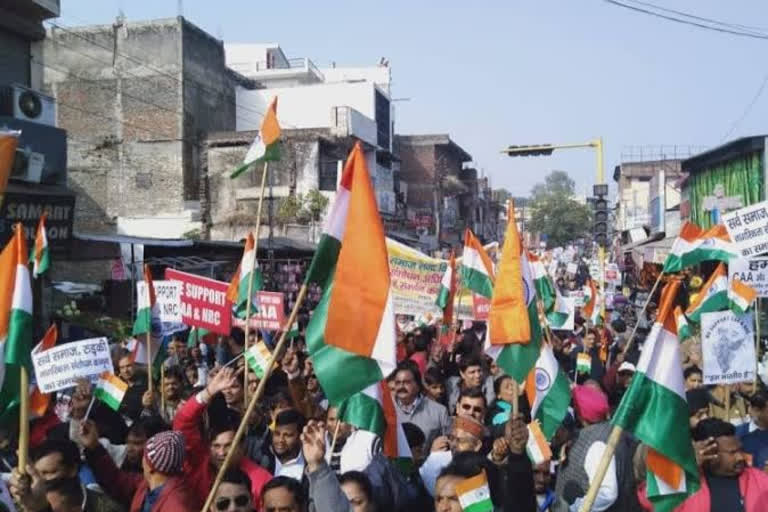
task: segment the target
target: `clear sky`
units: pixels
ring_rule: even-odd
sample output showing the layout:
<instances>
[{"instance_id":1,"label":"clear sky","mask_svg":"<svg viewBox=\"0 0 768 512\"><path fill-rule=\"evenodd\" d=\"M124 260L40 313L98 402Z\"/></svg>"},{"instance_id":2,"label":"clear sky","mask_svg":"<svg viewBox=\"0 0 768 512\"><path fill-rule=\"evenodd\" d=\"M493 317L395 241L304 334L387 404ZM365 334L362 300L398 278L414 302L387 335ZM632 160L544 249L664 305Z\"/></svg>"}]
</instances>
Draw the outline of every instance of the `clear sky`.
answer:
<instances>
[{"instance_id":1,"label":"clear sky","mask_svg":"<svg viewBox=\"0 0 768 512\"><path fill-rule=\"evenodd\" d=\"M768 40L750 39L698 29L622 9L600 0L458 0L323 1L183 0L183 13L189 20L227 42L278 42L289 57L308 57L321 66L356 66L375 65L383 55L391 62L394 98L410 98L396 104L396 131L402 134L447 133L474 157L477 166L490 176L493 187L505 187L517 195L525 195L550 169L566 170L577 183L580 194L595 181L595 157L589 150L562 150L551 157L509 158L498 153L507 144L582 142L602 134L605 142L606 179L611 180L613 169L635 145L719 146L755 96L768 72ZM129 20L176 16L178 0L61 0L62 26L111 22L120 8ZM655 4L730 23L763 27L768 32L768 3L764 0L647 0ZM728 138L766 133L767 89Z\"/></svg>"}]
</instances>

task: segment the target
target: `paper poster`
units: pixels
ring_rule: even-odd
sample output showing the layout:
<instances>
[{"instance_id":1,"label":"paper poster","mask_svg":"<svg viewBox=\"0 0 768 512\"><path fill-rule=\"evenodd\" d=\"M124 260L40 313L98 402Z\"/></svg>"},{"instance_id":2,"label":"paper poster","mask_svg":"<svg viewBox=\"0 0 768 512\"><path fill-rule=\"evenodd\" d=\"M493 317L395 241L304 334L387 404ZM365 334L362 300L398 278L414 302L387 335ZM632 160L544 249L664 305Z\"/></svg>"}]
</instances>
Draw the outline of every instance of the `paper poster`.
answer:
<instances>
[{"instance_id":1,"label":"paper poster","mask_svg":"<svg viewBox=\"0 0 768 512\"><path fill-rule=\"evenodd\" d=\"M739 249L744 259L768 252L768 202L760 202L722 215L722 220L732 241Z\"/></svg>"},{"instance_id":2,"label":"paper poster","mask_svg":"<svg viewBox=\"0 0 768 512\"><path fill-rule=\"evenodd\" d=\"M226 299L226 293L229 283L174 270L169 268L165 272L166 279L180 283L181 287L179 298L181 320L186 326L202 328L218 334L229 335L231 328L231 312L232 304Z\"/></svg>"},{"instance_id":3,"label":"paper poster","mask_svg":"<svg viewBox=\"0 0 768 512\"><path fill-rule=\"evenodd\" d=\"M180 282L168 280L153 281L156 298L156 306L159 316L152 318L152 334L156 336L166 335L186 329L185 325L183 324L180 303L180 297L182 285ZM137 294L140 296L146 293L146 282L142 280L136 282L137 290Z\"/></svg>"},{"instance_id":4,"label":"paper poster","mask_svg":"<svg viewBox=\"0 0 768 512\"><path fill-rule=\"evenodd\" d=\"M37 385L42 393L48 393L76 386L76 379L86 378L92 382L98 381L100 375L104 372L113 373L113 367L108 342L106 336L101 338L93 338L59 345L39 353L33 353L32 357Z\"/></svg>"},{"instance_id":5,"label":"paper poster","mask_svg":"<svg viewBox=\"0 0 768 512\"><path fill-rule=\"evenodd\" d=\"M731 260L728 265L729 281L737 280L741 281L755 289L758 293L758 297L768 297L768 258L752 258L748 260L743 258L737 258Z\"/></svg>"},{"instance_id":6,"label":"paper poster","mask_svg":"<svg viewBox=\"0 0 768 512\"><path fill-rule=\"evenodd\" d=\"M390 270L390 283L395 314L404 314L413 316L429 313L441 316L441 312L435 302L441 280L448 264L445 260L432 258L412 248L388 238L386 240Z\"/></svg>"},{"instance_id":7,"label":"paper poster","mask_svg":"<svg viewBox=\"0 0 768 512\"><path fill-rule=\"evenodd\" d=\"M756 363L753 313L738 315L730 311L721 311L701 314L702 335L703 377L703 385L728 384L753 381L756 370Z\"/></svg>"}]
</instances>

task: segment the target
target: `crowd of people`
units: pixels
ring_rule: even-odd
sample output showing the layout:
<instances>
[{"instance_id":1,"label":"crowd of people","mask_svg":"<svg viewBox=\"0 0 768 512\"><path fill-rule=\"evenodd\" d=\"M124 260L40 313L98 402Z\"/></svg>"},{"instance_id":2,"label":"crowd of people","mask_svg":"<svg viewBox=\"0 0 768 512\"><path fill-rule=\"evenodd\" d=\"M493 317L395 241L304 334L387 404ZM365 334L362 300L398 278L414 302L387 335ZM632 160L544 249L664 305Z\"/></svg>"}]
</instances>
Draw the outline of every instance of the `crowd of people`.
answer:
<instances>
[{"instance_id":1,"label":"crowd of people","mask_svg":"<svg viewBox=\"0 0 768 512\"><path fill-rule=\"evenodd\" d=\"M574 330L551 332L552 349L571 386L571 408L550 442L552 458L534 465L528 452L530 405L524 392L483 350L485 323L462 322L449 343L442 342L436 325L398 331L398 366L387 378L397 416L412 454L411 461L385 458L379 436L345 423L338 409L327 402L301 336L294 339L265 384L264 395L248 419L244 437L232 447L249 397L255 393L261 379L244 363L245 335L240 328L210 344L176 334L168 343L162 370L151 372L157 381L150 392L147 368L136 364L132 353L117 343L113 355L115 373L129 386L117 412L94 398L92 387L87 381L51 400L47 412L31 421L29 464L23 473L17 469L15 428L3 428L0 455L8 472L8 488L19 511L172 512L200 511L230 450L233 455L214 496L210 511L319 512L466 511L463 482L482 474L487 481L492 510L531 512L572 512L579 511L595 476L611 430L610 418L631 384L645 337L654 321L653 303L637 319L634 305L618 302L602 326L594 326L577 316ZM759 511L768 504L768 392L760 380L731 387L704 387L694 339L683 344L690 426L701 473L701 489L680 506L682 511ZM592 511L653 511L644 486L647 448L626 432L620 438ZM631 350L625 349L633 322L640 321ZM586 354L590 365L577 364Z\"/></svg>"}]
</instances>

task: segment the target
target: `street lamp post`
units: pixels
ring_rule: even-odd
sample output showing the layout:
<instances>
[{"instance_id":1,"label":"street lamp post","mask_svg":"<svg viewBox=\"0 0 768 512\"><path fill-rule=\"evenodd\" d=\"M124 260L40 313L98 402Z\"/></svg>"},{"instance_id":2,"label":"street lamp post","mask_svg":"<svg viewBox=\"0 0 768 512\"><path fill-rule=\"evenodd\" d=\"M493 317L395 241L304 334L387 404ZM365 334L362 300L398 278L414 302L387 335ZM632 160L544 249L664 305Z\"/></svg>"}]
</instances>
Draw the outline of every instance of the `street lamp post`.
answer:
<instances>
[{"instance_id":1,"label":"street lamp post","mask_svg":"<svg viewBox=\"0 0 768 512\"><path fill-rule=\"evenodd\" d=\"M528 156L550 156L555 149L594 148L596 155L596 166L597 176L596 183L600 185L605 183L603 152L603 145L602 136L584 143L564 144L547 144L515 146L510 146L500 151L511 157ZM605 283L605 249L602 245L598 245L598 256L600 272L599 281L599 286L603 299L601 307L601 312L604 320L605 318L605 297L604 293Z\"/></svg>"}]
</instances>

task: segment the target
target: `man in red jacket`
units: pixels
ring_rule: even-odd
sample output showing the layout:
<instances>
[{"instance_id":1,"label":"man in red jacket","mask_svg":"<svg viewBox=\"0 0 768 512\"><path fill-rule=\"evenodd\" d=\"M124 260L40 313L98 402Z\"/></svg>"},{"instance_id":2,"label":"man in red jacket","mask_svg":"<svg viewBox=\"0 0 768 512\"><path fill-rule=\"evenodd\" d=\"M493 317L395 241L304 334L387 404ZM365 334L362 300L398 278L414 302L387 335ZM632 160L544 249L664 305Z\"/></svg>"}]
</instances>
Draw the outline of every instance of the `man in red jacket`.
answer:
<instances>
[{"instance_id":1,"label":"man in red jacket","mask_svg":"<svg viewBox=\"0 0 768 512\"><path fill-rule=\"evenodd\" d=\"M234 439L237 425L219 426L209 434L209 443L204 442L201 432L202 418L207 406L215 395L226 389L239 386L241 377L234 369L227 367L219 371L210 381L205 389L190 399L177 411L173 424L174 429L183 433L186 442L187 458L184 468L184 475L191 490L196 496L201 506L205 501L220 468L225 459ZM238 468L247 475L251 483L251 493L255 504L260 502L262 487L273 477L269 472L245 456L242 441L233 455L229 468Z\"/></svg>"},{"instance_id":2,"label":"man in red jacket","mask_svg":"<svg viewBox=\"0 0 768 512\"><path fill-rule=\"evenodd\" d=\"M172 431L160 432L147 441L142 460L143 475L122 471L115 464L107 452L99 442L99 433L94 423L89 420L81 425L80 435L83 443L88 464L92 467L99 483L109 494L123 503L130 503L130 512L197 512L200 506L181 476L185 457L183 436L180 432Z\"/></svg>"}]
</instances>

